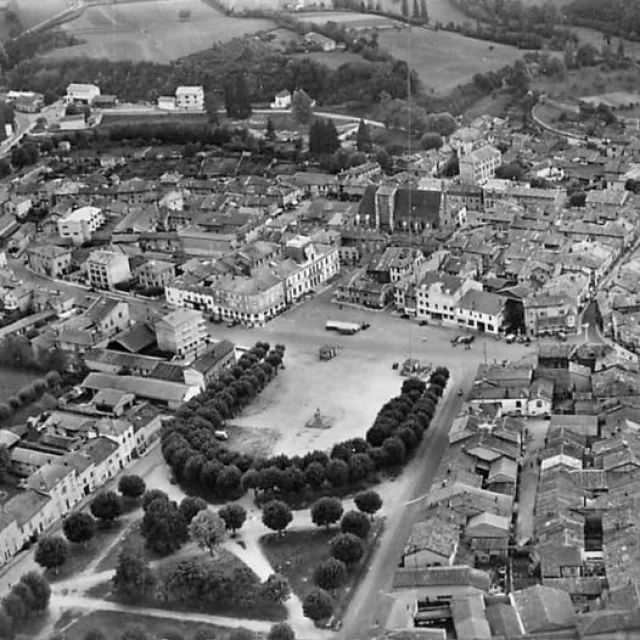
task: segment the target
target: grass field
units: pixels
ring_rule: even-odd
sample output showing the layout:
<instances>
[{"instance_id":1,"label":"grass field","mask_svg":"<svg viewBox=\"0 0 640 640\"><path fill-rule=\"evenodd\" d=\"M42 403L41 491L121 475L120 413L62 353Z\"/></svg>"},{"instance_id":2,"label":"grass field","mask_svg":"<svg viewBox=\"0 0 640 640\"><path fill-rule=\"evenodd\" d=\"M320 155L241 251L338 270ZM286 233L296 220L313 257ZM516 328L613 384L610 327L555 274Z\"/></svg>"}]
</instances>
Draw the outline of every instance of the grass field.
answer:
<instances>
[{"instance_id":1,"label":"grass field","mask_svg":"<svg viewBox=\"0 0 640 640\"><path fill-rule=\"evenodd\" d=\"M315 52L307 54L296 54L295 57L307 57L334 70L344 64L351 62L362 62L362 57L354 53L346 51L335 51L333 52Z\"/></svg>"},{"instance_id":2,"label":"grass field","mask_svg":"<svg viewBox=\"0 0 640 640\"><path fill-rule=\"evenodd\" d=\"M105 634L106 640L119 640L124 629L128 626L134 624L142 624L147 633L155 640L160 640L168 636L171 631L179 632L189 640L194 637L195 633L198 629L205 628L211 631L211 637L220 640L227 640L230 630L210 625L192 622L185 620L179 621L122 612L97 611L71 620L67 617L65 624L59 628L64 630L64 637L68 640L83 640L88 631L95 629L99 629Z\"/></svg>"},{"instance_id":3,"label":"grass field","mask_svg":"<svg viewBox=\"0 0 640 640\"><path fill-rule=\"evenodd\" d=\"M445 92L470 79L476 73L499 69L522 57L523 52L514 47L486 42L443 31L434 31L423 29L413 29L410 39L408 28L400 31L382 31L379 35L379 43L397 58L411 62L413 69L417 72L425 87L436 92Z\"/></svg>"},{"instance_id":4,"label":"grass field","mask_svg":"<svg viewBox=\"0 0 640 640\"><path fill-rule=\"evenodd\" d=\"M227 17L199 0L141 0L113 5L95 6L88 8L81 17L64 25L64 29L70 34L85 42L81 45L60 49L50 53L50 57L84 56L120 60L167 62L210 47L215 44L258 31L273 28L274 24L267 20ZM183 9L191 11L190 19L181 22L178 13Z\"/></svg>"},{"instance_id":5,"label":"grass field","mask_svg":"<svg viewBox=\"0 0 640 640\"><path fill-rule=\"evenodd\" d=\"M29 28L47 19L68 8L68 4L67 0L16 0L19 18L25 28Z\"/></svg>"}]
</instances>

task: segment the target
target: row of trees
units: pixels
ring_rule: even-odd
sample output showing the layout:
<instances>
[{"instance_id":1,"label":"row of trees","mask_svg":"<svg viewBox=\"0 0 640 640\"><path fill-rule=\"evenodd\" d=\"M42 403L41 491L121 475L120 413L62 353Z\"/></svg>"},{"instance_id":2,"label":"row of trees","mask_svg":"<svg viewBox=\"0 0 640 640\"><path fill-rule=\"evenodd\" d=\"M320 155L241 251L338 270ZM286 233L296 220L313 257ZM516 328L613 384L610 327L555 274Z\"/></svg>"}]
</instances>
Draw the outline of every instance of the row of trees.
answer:
<instances>
[{"instance_id":1,"label":"row of trees","mask_svg":"<svg viewBox=\"0 0 640 640\"><path fill-rule=\"evenodd\" d=\"M36 572L29 572L21 577L18 583L13 586L10 591L2 600L0 604L0 637L10 640L16 636L34 616L42 613L48 609L51 593L51 587L45 578Z\"/></svg>"},{"instance_id":2,"label":"row of trees","mask_svg":"<svg viewBox=\"0 0 640 640\"><path fill-rule=\"evenodd\" d=\"M277 499L292 501L327 491L351 491L370 484L378 472L402 466L419 443L432 418L449 376L448 369L438 368L431 375L428 388L424 381L410 378L404 382L401 395L387 402L366 434L366 439L355 438L335 445L329 454L322 451L313 451L301 456L288 457L282 454L267 459L229 451L213 438L213 433L233 411L237 411L253 397L254 382L247 379L246 371L254 372L276 363L277 351L272 352L265 363L254 362L251 357L264 356L269 346L258 343L246 356L246 369L242 369L242 358L237 368L214 383L200 396L180 409L174 421L163 432L163 455L178 480L192 488L224 500L237 497L247 490L253 490L257 502L264 503Z\"/></svg>"},{"instance_id":3,"label":"row of trees","mask_svg":"<svg viewBox=\"0 0 640 640\"><path fill-rule=\"evenodd\" d=\"M59 390L62 382L61 376L55 371L49 371L45 376L25 385L21 388L5 402L0 402L0 419L4 419L40 398L45 392L55 392ZM0 475L2 472L2 456L0 453ZM0 361L4 362L0 357Z\"/></svg>"},{"instance_id":4,"label":"row of trees","mask_svg":"<svg viewBox=\"0 0 640 640\"><path fill-rule=\"evenodd\" d=\"M43 372L56 372L61 373L66 371L68 360L66 354L61 350L56 348L50 349L36 349L28 339L20 336L11 336L0 341L0 362L6 367L22 370Z\"/></svg>"}]
</instances>

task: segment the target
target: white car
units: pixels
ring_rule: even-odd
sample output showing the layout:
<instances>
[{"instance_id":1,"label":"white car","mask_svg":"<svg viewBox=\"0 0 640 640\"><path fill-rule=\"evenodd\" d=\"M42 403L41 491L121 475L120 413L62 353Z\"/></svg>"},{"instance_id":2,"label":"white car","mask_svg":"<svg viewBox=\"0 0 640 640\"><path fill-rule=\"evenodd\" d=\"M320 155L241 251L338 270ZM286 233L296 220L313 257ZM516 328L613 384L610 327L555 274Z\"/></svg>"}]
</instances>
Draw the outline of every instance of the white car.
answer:
<instances>
[{"instance_id":1,"label":"white car","mask_svg":"<svg viewBox=\"0 0 640 640\"><path fill-rule=\"evenodd\" d=\"M228 436L229 437L227 432L223 430L218 430L214 431L214 437L219 440L225 441L228 440Z\"/></svg>"}]
</instances>

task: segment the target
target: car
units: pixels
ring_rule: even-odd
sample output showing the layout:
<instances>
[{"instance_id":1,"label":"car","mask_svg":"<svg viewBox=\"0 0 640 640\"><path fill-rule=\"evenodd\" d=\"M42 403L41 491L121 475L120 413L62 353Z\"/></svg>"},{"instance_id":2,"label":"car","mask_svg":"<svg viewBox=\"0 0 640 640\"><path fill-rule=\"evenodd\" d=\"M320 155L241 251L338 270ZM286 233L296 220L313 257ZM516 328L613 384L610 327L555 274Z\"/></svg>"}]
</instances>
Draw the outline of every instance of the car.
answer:
<instances>
[{"instance_id":1,"label":"car","mask_svg":"<svg viewBox=\"0 0 640 640\"><path fill-rule=\"evenodd\" d=\"M401 319L410 319L411 316L407 313L403 313L400 315Z\"/></svg>"},{"instance_id":2,"label":"car","mask_svg":"<svg viewBox=\"0 0 640 640\"><path fill-rule=\"evenodd\" d=\"M460 341L462 337L463 336L455 336L455 337L450 340L450 341L453 346L457 345Z\"/></svg>"},{"instance_id":3,"label":"car","mask_svg":"<svg viewBox=\"0 0 640 640\"><path fill-rule=\"evenodd\" d=\"M428 326L428 324L429 324L427 320L422 320L419 322L419 326Z\"/></svg>"},{"instance_id":4,"label":"car","mask_svg":"<svg viewBox=\"0 0 640 640\"><path fill-rule=\"evenodd\" d=\"M223 430L215 430L214 433L214 437L219 440L224 441L228 440L228 436L229 437L227 432Z\"/></svg>"},{"instance_id":5,"label":"car","mask_svg":"<svg viewBox=\"0 0 640 640\"><path fill-rule=\"evenodd\" d=\"M508 334L505 339L505 341L507 344L511 344L515 341L516 337L515 334Z\"/></svg>"},{"instance_id":6,"label":"car","mask_svg":"<svg viewBox=\"0 0 640 640\"><path fill-rule=\"evenodd\" d=\"M459 397L461 397L465 394L464 393L463 389L459 389L458 394Z\"/></svg>"}]
</instances>

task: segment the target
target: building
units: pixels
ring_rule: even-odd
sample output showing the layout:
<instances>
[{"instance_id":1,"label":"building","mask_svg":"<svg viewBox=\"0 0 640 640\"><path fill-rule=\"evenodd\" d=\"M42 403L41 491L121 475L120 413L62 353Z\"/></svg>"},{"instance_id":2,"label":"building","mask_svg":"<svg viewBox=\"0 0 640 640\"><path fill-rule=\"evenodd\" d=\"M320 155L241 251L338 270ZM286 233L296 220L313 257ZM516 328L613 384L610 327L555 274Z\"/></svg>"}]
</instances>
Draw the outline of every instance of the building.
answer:
<instances>
[{"instance_id":1,"label":"building","mask_svg":"<svg viewBox=\"0 0 640 640\"><path fill-rule=\"evenodd\" d=\"M127 256L123 254L111 251L98 250L91 253L86 263L86 270L89 283L96 288L105 289L112 289L118 284L124 283L129 281L131 276L130 271L129 260Z\"/></svg>"},{"instance_id":2,"label":"building","mask_svg":"<svg viewBox=\"0 0 640 640\"><path fill-rule=\"evenodd\" d=\"M31 197L15 196L5 202L3 206L5 213L11 214L18 220L24 220L32 208L33 204Z\"/></svg>"},{"instance_id":3,"label":"building","mask_svg":"<svg viewBox=\"0 0 640 640\"><path fill-rule=\"evenodd\" d=\"M549 335L561 332L568 334L576 334L579 329L579 311L578 304L570 296L561 294L553 295L538 293L526 297L523 301L526 331L529 336Z\"/></svg>"},{"instance_id":4,"label":"building","mask_svg":"<svg viewBox=\"0 0 640 640\"><path fill-rule=\"evenodd\" d=\"M461 327L494 334L498 334L503 325L506 300L504 297L492 293L471 289L465 293L455 307L456 322Z\"/></svg>"},{"instance_id":5,"label":"building","mask_svg":"<svg viewBox=\"0 0 640 640\"><path fill-rule=\"evenodd\" d=\"M205 319L202 312L188 309L177 309L161 318L154 323L158 347L160 350L181 356L195 352L204 347L208 336Z\"/></svg>"},{"instance_id":6,"label":"building","mask_svg":"<svg viewBox=\"0 0 640 640\"><path fill-rule=\"evenodd\" d=\"M455 325L457 321L455 310L462 297L470 290L482 291L482 284L474 280L464 279L435 272L427 272L421 282L416 288L416 314L419 319L427 319L448 324Z\"/></svg>"},{"instance_id":7,"label":"building","mask_svg":"<svg viewBox=\"0 0 640 640\"><path fill-rule=\"evenodd\" d=\"M159 109L166 110L174 110L176 107L176 100L175 96L160 96L157 100L157 105Z\"/></svg>"},{"instance_id":8,"label":"building","mask_svg":"<svg viewBox=\"0 0 640 640\"><path fill-rule=\"evenodd\" d=\"M187 385L192 386L196 386L202 390L219 375L222 371L226 370L235 365L236 359L235 345L231 342L227 340L222 340L212 345L207 352L199 356L194 360L183 371L184 380Z\"/></svg>"},{"instance_id":9,"label":"building","mask_svg":"<svg viewBox=\"0 0 640 640\"><path fill-rule=\"evenodd\" d=\"M171 262L159 260L149 260L139 267L136 273L138 282L142 287L149 288L163 288L175 278L175 265Z\"/></svg>"},{"instance_id":10,"label":"building","mask_svg":"<svg viewBox=\"0 0 640 640\"><path fill-rule=\"evenodd\" d=\"M461 149L459 158L460 178L461 182L476 184L484 182L494 176L496 170L500 165L502 161L502 157L499 150L489 145L486 145L475 150L465 152Z\"/></svg>"},{"instance_id":11,"label":"building","mask_svg":"<svg viewBox=\"0 0 640 640\"><path fill-rule=\"evenodd\" d=\"M402 555L401 566L412 569L443 566L451 566L457 550L460 537L460 527L455 520L452 512L450 518L444 518L439 514L435 514L415 523L412 528Z\"/></svg>"},{"instance_id":12,"label":"building","mask_svg":"<svg viewBox=\"0 0 640 640\"><path fill-rule=\"evenodd\" d=\"M58 233L61 238L70 239L74 245L81 245L90 240L95 232L104 224L105 220L104 214L100 208L91 206L86 206L67 213L58 220Z\"/></svg>"},{"instance_id":13,"label":"building","mask_svg":"<svg viewBox=\"0 0 640 640\"><path fill-rule=\"evenodd\" d=\"M164 416L160 410L148 402L136 406L126 414L126 419L133 425L135 446L138 453L141 454L145 453L149 446L159 439L162 426L162 419Z\"/></svg>"},{"instance_id":14,"label":"building","mask_svg":"<svg viewBox=\"0 0 640 640\"><path fill-rule=\"evenodd\" d=\"M322 34L314 32L311 32L305 35L305 41L309 44L315 47L319 47L322 51L327 52L335 51L337 49L337 45L336 41Z\"/></svg>"},{"instance_id":15,"label":"building","mask_svg":"<svg viewBox=\"0 0 640 640\"><path fill-rule=\"evenodd\" d=\"M27 249L28 262L31 269L35 272L39 274L56 278L65 274L71 265L72 257L72 253L70 248L53 245L30 245Z\"/></svg>"},{"instance_id":16,"label":"building","mask_svg":"<svg viewBox=\"0 0 640 640\"><path fill-rule=\"evenodd\" d=\"M176 90L176 104L177 108L181 109L196 110L200 111L204 110L204 90L202 86L179 86Z\"/></svg>"},{"instance_id":17,"label":"building","mask_svg":"<svg viewBox=\"0 0 640 640\"><path fill-rule=\"evenodd\" d=\"M67 86L66 102L76 102L84 104L91 104L94 99L99 96L101 92L98 86L91 84L82 84L72 83Z\"/></svg>"},{"instance_id":18,"label":"building","mask_svg":"<svg viewBox=\"0 0 640 640\"><path fill-rule=\"evenodd\" d=\"M275 96L274 101L269 105L273 109L289 109L291 106L292 95L290 91L286 90L282 90Z\"/></svg>"},{"instance_id":19,"label":"building","mask_svg":"<svg viewBox=\"0 0 640 640\"><path fill-rule=\"evenodd\" d=\"M174 306L201 310L223 320L237 321L250 326L264 324L286 309L286 293L284 279L265 267L257 269L251 276L224 275L214 276L195 284L184 278L178 279L165 287L165 295L168 302Z\"/></svg>"}]
</instances>

